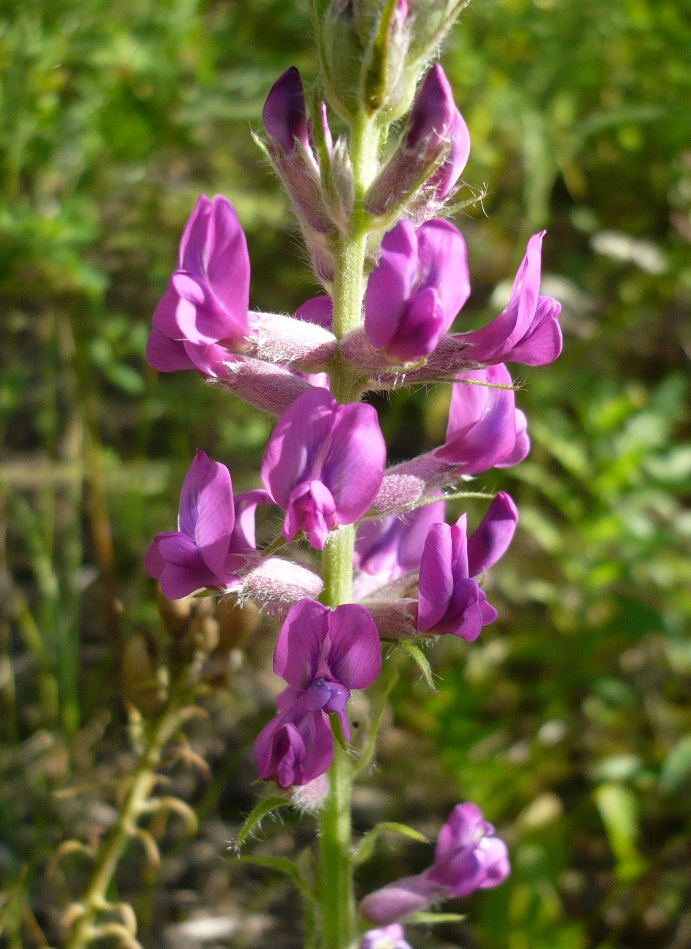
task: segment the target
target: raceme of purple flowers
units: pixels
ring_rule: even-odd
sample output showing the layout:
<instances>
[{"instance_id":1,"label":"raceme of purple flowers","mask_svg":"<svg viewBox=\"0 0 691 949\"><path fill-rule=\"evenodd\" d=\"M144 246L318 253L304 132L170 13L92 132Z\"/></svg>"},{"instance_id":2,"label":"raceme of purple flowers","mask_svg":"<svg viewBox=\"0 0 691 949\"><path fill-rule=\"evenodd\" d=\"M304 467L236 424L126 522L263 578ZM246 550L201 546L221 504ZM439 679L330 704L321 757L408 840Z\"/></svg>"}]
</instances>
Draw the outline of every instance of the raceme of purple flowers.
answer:
<instances>
[{"instance_id":1,"label":"raceme of purple flowers","mask_svg":"<svg viewBox=\"0 0 691 949\"><path fill-rule=\"evenodd\" d=\"M479 808L473 802L456 805L439 833L432 866L420 874L401 879L370 894L361 901L360 909L372 922L380 926L392 925L444 898L467 896L476 890L492 888L503 882L511 871L506 844L494 834L494 827L485 820Z\"/></svg>"},{"instance_id":2,"label":"raceme of purple flowers","mask_svg":"<svg viewBox=\"0 0 691 949\"><path fill-rule=\"evenodd\" d=\"M234 496L229 469L198 451L182 486L177 530L158 533L146 555L146 569L171 600L204 589L250 596L284 621L275 647L274 670L288 685L277 699L277 713L256 739L255 753L260 775L284 788L307 784L327 772L335 751L331 714L348 740L347 704L352 690L371 686L381 671L381 639L452 634L472 643L497 614L482 588L482 576L508 549L519 517L512 499L500 491L476 531L468 533L466 515L447 525L443 490L493 469L516 465L530 449L525 415L516 406L516 392L506 362L543 365L560 353L559 303L540 293L542 232L530 238L505 310L480 330L450 332L471 293L465 238L453 224L435 214L456 189L469 155L470 136L440 65L432 68L421 84L397 140L364 197L363 210L380 227L364 292L361 326L336 339L331 295L338 236L352 208L353 185L344 142L332 139L324 103L312 123L299 71L291 67L272 87L263 112L267 153L290 195L323 294L303 304L293 317L250 310L250 265L246 239L232 205L224 197L200 197L182 236L177 266L155 311L147 349L148 362L165 373L189 368L277 419L263 456L260 489ZM371 931L362 945L406 947L397 912L377 906L426 905L443 895L460 895L497 883L509 872L505 847L472 804L455 809L440 836L432 869L366 898L366 913L384 929ZM387 470L386 447L375 407L359 400L369 391L438 381L453 385L444 445ZM313 568L272 554L284 544L305 543L318 552L346 525L356 525L353 602L330 609L317 601L324 584ZM264 550L257 546L254 524L257 505L275 505L282 510L281 534ZM354 400L343 405L330 389L335 366Z\"/></svg>"}]
</instances>

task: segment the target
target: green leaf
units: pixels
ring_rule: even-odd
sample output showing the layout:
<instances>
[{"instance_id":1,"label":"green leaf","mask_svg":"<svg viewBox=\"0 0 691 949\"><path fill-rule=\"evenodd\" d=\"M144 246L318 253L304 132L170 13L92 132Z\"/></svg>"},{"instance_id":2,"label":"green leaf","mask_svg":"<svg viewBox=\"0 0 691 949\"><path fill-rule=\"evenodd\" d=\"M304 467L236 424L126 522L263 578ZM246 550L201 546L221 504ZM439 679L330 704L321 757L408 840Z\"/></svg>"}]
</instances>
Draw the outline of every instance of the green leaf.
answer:
<instances>
[{"instance_id":1,"label":"green leaf","mask_svg":"<svg viewBox=\"0 0 691 949\"><path fill-rule=\"evenodd\" d=\"M660 777L660 789L668 793L679 792L691 780L691 734L681 738L670 751L662 767Z\"/></svg>"},{"instance_id":2,"label":"green leaf","mask_svg":"<svg viewBox=\"0 0 691 949\"><path fill-rule=\"evenodd\" d=\"M428 660L421 648L411 641L407 639L402 639L397 642L398 647L409 655L417 665L427 685L432 692L436 692L436 687L434 683L432 670Z\"/></svg>"},{"instance_id":3,"label":"green leaf","mask_svg":"<svg viewBox=\"0 0 691 949\"><path fill-rule=\"evenodd\" d=\"M235 839L234 845L239 848L243 844L254 829L261 823L262 819L270 813L280 808L289 806L290 802L284 797L275 795L264 799L257 804L246 819L243 824Z\"/></svg>"},{"instance_id":4,"label":"green leaf","mask_svg":"<svg viewBox=\"0 0 691 949\"><path fill-rule=\"evenodd\" d=\"M404 824L396 822L382 822L374 827L362 838L353 855L353 864L361 864L371 857L379 837L383 833L395 833L413 840L425 843L429 843L429 841L424 835L412 828Z\"/></svg>"},{"instance_id":5,"label":"green leaf","mask_svg":"<svg viewBox=\"0 0 691 949\"><path fill-rule=\"evenodd\" d=\"M314 900L315 896L305 880L301 872L294 862L288 858L272 856L240 855L237 859L241 862L258 866L281 873L289 877L301 894L310 900Z\"/></svg>"},{"instance_id":6,"label":"green leaf","mask_svg":"<svg viewBox=\"0 0 691 949\"><path fill-rule=\"evenodd\" d=\"M646 867L637 849L636 843L639 827L639 811L637 798L630 789L615 783L608 783L600 786L594 792L595 801L604 825L611 848L617 861L617 874L621 880L632 880L638 878Z\"/></svg>"},{"instance_id":7,"label":"green leaf","mask_svg":"<svg viewBox=\"0 0 691 949\"><path fill-rule=\"evenodd\" d=\"M384 711L390 694L399 677L396 670L389 671L389 678L385 685L379 704L373 714L367 742L363 749L355 770L356 775L362 774L370 765L374 757L379 728Z\"/></svg>"},{"instance_id":8,"label":"green leaf","mask_svg":"<svg viewBox=\"0 0 691 949\"><path fill-rule=\"evenodd\" d=\"M466 918L466 914L447 913L423 912L420 912L409 915L404 921L408 924L422 924L429 925L460 922Z\"/></svg>"},{"instance_id":9,"label":"green leaf","mask_svg":"<svg viewBox=\"0 0 691 949\"><path fill-rule=\"evenodd\" d=\"M339 715L336 713L330 713L329 716L331 726L334 737L343 750L347 750L349 746L344 734L342 724Z\"/></svg>"}]
</instances>

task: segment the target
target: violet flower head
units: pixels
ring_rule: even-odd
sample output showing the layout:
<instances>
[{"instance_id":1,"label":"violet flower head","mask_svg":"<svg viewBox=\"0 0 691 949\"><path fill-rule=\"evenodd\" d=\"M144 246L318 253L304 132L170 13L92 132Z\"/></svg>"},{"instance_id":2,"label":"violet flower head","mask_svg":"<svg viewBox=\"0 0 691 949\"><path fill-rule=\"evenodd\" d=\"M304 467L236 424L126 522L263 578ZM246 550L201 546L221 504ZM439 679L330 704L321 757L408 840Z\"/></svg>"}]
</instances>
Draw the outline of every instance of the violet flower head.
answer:
<instances>
[{"instance_id":1,"label":"violet flower head","mask_svg":"<svg viewBox=\"0 0 691 949\"><path fill-rule=\"evenodd\" d=\"M381 926L390 925L444 898L467 896L476 890L492 888L502 883L511 872L506 844L494 835L494 827L484 819L481 810L473 803L456 805L441 830L436 845L433 865L421 874L401 879L370 894L360 904L361 911L373 922Z\"/></svg>"},{"instance_id":2,"label":"violet flower head","mask_svg":"<svg viewBox=\"0 0 691 949\"><path fill-rule=\"evenodd\" d=\"M198 450L182 486L177 530L157 534L145 557L145 566L149 575L160 581L162 591L168 599L179 599L201 588L226 589L238 581L238 573L255 552L254 517L256 506L269 500L267 493L260 490L233 497L231 478L227 468L223 464L211 461L205 452Z\"/></svg>"},{"instance_id":3,"label":"violet flower head","mask_svg":"<svg viewBox=\"0 0 691 949\"><path fill-rule=\"evenodd\" d=\"M330 530L355 522L368 511L381 485L385 463L386 449L375 408L361 403L340 406L326 389L316 388L298 398L280 418L267 445L262 466L262 479L273 500L285 510L284 536L291 542L301 529L315 548L323 548Z\"/></svg>"},{"instance_id":4,"label":"violet flower head","mask_svg":"<svg viewBox=\"0 0 691 949\"><path fill-rule=\"evenodd\" d=\"M448 329L470 294L470 285L465 241L459 231L446 220L432 220L417 228L409 221L402 221L384 237L380 261L369 277L364 303L366 333L373 346L400 362L419 360L434 351L440 338Z\"/></svg>"},{"instance_id":5,"label":"violet flower head","mask_svg":"<svg viewBox=\"0 0 691 949\"><path fill-rule=\"evenodd\" d=\"M327 771L333 758L333 740L328 713L338 714L346 740L350 738L350 727L345 711L351 689L363 689L378 679L382 664L379 634L371 617L363 606L348 604L331 609L313 600L302 600L291 608L279 634L274 656L274 671L290 685L278 698L278 714L262 731L256 740L254 750L261 778L274 778L283 787L305 784Z\"/></svg>"},{"instance_id":6,"label":"violet flower head","mask_svg":"<svg viewBox=\"0 0 691 949\"><path fill-rule=\"evenodd\" d=\"M474 578L497 562L509 546L518 520L517 508L507 493L500 492L495 498L476 532L467 538L467 518L464 513L454 525L442 523L433 525L427 535L420 563L417 631L441 634L450 633L471 642L477 639L483 627L496 620L497 612L486 600L486 595Z\"/></svg>"},{"instance_id":7,"label":"violet flower head","mask_svg":"<svg viewBox=\"0 0 691 949\"><path fill-rule=\"evenodd\" d=\"M451 192L467 163L470 152L470 138L467 126L455 104L451 87L441 66L437 63L428 73L420 88L411 112L405 139L406 149L415 150L424 149L433 160L445 146L449 148L449 152L441 166L427 183L433 187L436 200L442 203Z\"/></svg>"},{"instance_id":8,"label":"violet flower head","mask_svg":"<svg viewBox=\"0 0 691 949\"><path fill-rule=\"evenodd\" d=\"M515 392L510 387L512 382L509 372L502 363L482 369L465 371L456 376L457 381L453 386L445 444L434 452L435 456L452 465L458 465L462 474L475 475L494 467L510 467L520 462L527 456L530 446L527 430L527 420L524 413L515 407Z\"/></svg>"},{"instance_id":9,"label":"violet flower head","mask_svg":"<svg viewBox=\"0 0 691 949\"><path fill-rule=\"evenodd\" d=\"M299 71L296 67L289 67L273 85L266 100L263 112L264 125L268 134L279 143L284 152L291 153L295 148L296 139L307 151L311 148L309 136L309 129L304 90Z\"/></svg>"},{"instance_id":10,"label":"violet flower head","mask_svg":"<svg viewBox=\"0 0 691 949\"><path fill-rule=\"evenodd\" d=\"M485 820L479 807L471 802L456 806L438 835L433 866L427 872L427 877L446 891L449 896L464 897L478 889L492 888L502 883L511 872L506 844L494 835L494 826Z\"/></svg>"},{"instance_id":11,"label":"violet flower head","mask_svg":"<svg viewBox=\"0 0 691 949\"><path fill-rule=\"evenodd\" d=\"M185 368L197 368L201 372L221 361L223 351L214 344L221 343L231 349L244 347L249 328L248 312L250 268L246 240L234 209L228 200L218 195L211 200L201 195L186 226L180 245L178 267L170 279L168 289L158 304L153 317L153 327L147 346L147 360L160 371L174 371Z\"/></svg>"},{"instance_id":12,"label":"violet flower head","mask_svg":"<svg viewBox=\"0 0 691 949\"><path fill-rule=\"evenodd\" d=\"M403 927L396 923L384 927L367 931L363 936L360 945L360 949L413 949L405 938L405 933Z\"/></svg>"},{"instance_id":13,"label":"violet flower head","mask_svg":"<svg viewBox=\"0 0 691 949\"><path fill-rule=\"evenodd\" d=\"M553 361L559 356L562 346L562 337L558 319L561 309L560 304L552 297L539 295L541 268L541 249L544 231L532 236L528 243L526 254L516 274L509 302L505 310L489 324L478 330L462 334L462 339L468 346L466 356L477 363L494 364L504 362L517 362L532 366L544 365Z\"/></svg>"}]
</instances>

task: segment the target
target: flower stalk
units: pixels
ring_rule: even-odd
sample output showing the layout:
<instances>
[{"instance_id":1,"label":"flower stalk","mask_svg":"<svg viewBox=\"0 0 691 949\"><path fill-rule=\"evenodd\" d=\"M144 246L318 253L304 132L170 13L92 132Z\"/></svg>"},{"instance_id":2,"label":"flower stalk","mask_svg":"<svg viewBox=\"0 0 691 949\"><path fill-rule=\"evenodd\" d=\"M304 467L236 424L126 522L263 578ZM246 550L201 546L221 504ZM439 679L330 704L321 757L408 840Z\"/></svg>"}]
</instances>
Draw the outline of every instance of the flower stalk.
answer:
<instances>
[{"instance_id":1,"label":"flower stalk","mask_svg":"<svg viewBox=\"0 0 691 949\"><path fill-rule=\"evenodd\" d=\"M194 812L178 798L152 798L152 792L158 780L157 772L165 748L187 719L198 711L190 704L196 692L198 677L198 664L194 660L182 673L179 681L171 690L166 704L151 727L140 751L133 773L127 780L129 787L119 810L117 821L96 854L95 864L83 898L68 907L63 921L68 930L63 949L81 949L109 935L116 937L129 949L142 949L136 938L136 918L128 903L110 903L107 898L118 865L129 843L137 837L143 845L151 863L159 862L157 845L149 833L137 825L142 815L165 810L178 812L194 830L196 823ZM104 913L119 916L121 921L100 921ZM130 714L139 717L134 709Z\"/></svg>"}]
</instances>

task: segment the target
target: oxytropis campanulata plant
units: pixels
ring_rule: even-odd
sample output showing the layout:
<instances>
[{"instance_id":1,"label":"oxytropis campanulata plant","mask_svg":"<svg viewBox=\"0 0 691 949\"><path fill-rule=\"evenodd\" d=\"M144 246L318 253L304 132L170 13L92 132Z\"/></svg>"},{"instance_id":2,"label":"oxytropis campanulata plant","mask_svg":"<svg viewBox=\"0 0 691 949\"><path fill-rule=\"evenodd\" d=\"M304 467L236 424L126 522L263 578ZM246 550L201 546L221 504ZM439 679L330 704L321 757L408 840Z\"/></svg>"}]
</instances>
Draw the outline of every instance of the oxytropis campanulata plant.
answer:
<instances>
[{"instance_id":1,"label":"oxytropis campanulata plant","mask_svg":"<svg viewBox=\"0 0 691 949\"><path fill-rule=\"evenodd\" d=\"M354 777L374 754L375 733L358 759L350 747L347 708L352 690L370 687L382 674L382 643L401 643L424 664L418 642L449 633L472 643L497 615L479 582L511 543L518 519L517 507L506 493L496 494L479 526L469 534L465 514L452 524L445 523L445 502L477 474L519 463L529 451L526 417L517 407L507 361L542 366L560 355L559 303L539 293L542 233L530 238L505 311L481 329L464 333L448 332L471 293L466 246L460 231L441 215L452 206L470 150L469 134L441 65L427 67L463 4L438 0L336 0L313 4L320 68L313 97L306 97L300 73L292 67L277 80L265 100L263 148L289 194L322 295L305 302L293 316L253 311L249 305L250 269L246 240L234 208L224 197L200 197L182 237L177 267L153 317L146 357L162 373L188 369L277 418L260 466L263 488L235 495L229 470L199 450L183 483L177 530L158 534L146 556L146 568L170 600L201 590L231 592L281 620L273 669L285 682L275 716L257 737L254 750L259 776L280 789L249 817L240 838L272 807L289 804L296 789L318 812L319 829L312 871L291 870L307 901L307 941L324 949L407 947L400 920L430 920L429 905L502 883L510 871L507 849L474 803L459 804L443 825L430 869L369 894L356 906L353 872L372 846L352 847L351 796ZM444 445L390 468L376 410L361 400L367 393L420 384L451 383L453 391ZM259 550L253 524L257 505L275 505L285 513L282 536ZM306 542L322 554L320 571L291 558L288 546ZM335 139L329 126L334 112L347 130Z\"/></svg>"}]
</instances>

